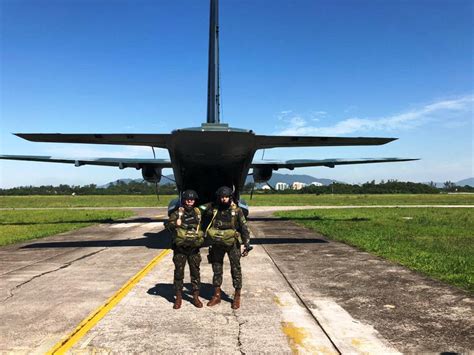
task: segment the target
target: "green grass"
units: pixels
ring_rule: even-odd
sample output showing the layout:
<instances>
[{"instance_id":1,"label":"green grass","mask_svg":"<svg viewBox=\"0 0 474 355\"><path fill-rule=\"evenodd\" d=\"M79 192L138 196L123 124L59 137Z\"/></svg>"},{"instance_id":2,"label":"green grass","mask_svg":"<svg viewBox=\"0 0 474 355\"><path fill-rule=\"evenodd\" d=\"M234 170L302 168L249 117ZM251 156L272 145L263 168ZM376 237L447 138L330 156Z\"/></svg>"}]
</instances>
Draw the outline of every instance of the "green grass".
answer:
<instances>
[{"instance_id":1,"label":"green grass","mask_svg":"<svg viewBox=\"0 0 474 355\"><path fill-rule=\"evenodd\" d=\"M167 206L170 200L176 197L171 195L161 196L158 202L156 195L97 195L75 196L43 196L35 195L33 196L0 196L0 208L47 208L70 207L146 207Z\"/></svg>"},{"instance_id":2,"label":"green grass","mask_svg":"<svg viewBox=\"0 0 474 355\"><path fill-rule=\"evenodd\" d=\"M299 224L319 232L329 238L341 241L390 260L438 279L473 292L474 288L474 209L422 208L411 209L357 209L335 210L313 210L286 212L277 212L277 216L290 218Z\"/></svg>"},{"instance_id":3,"label":"green grass","mask_svg":"<svg viewBox=\"0 0 474 355\"><path fill-rule=\"evenodd\" d=\"M424 204L445 204L454 205L469 204L474 205L474 194L404 194L365 195L348 194L346 195L312 195L308 194L302 195L297 194L285 195L276 195L257 195L251 200L246 196L242 197L252 206L264 206L268 205L287 206L319 205L323 206L328 205L336 205L340 206L345 205L390 205L407 204L411 205Z\"/></svg>"},{"instance_id":4,"label":"green grass","mask_svg":"<svg viewBox=\"0 0 474 355\"><path fill-rule=\"evenodd\" d=\"M93 224L106 222L115 219L124 218L133 215L131 211L93 210L49 210L17 211L12 210L10 211L0 211L0 246L3 246L24 241L48 236L88 226Z\"/></svg>"},{"instance_id":5,"label":"green grass","mask_svg":"<svg viewBox=\"0 0 474 355\"><path fill-rule=\"evenodd\" d=\"M296 194L288 195L263 195L257 194L251 201L247 194L242 197L252 206L266 206L279 205L283 206L322 205L366 205L421 204L439 204L462 205L469 204L474 205L474 195L464 194L409 195L401 194L377 195L303 195ZM150 207L167 206L170 200L176 196L168 195L160 196L160 201L153 195L90 195L88 196L0 196L0 208L23 208L27 207L34 208L57 207Z\"/></svg>"}]
</instances>

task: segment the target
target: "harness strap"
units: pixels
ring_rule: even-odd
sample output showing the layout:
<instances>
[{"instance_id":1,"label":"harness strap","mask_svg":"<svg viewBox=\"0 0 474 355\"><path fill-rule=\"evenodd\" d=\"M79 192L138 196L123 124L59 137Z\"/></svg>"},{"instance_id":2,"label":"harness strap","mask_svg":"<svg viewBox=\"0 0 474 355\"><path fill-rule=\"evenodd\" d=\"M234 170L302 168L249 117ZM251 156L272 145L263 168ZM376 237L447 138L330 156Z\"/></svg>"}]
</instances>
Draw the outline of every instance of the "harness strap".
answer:
<instances>
[{"instance_id":1,"label":"harness strap","mask_svg":"<svg viewBox=\"0 0 474 355\"><path fill-rule=\"evenodd\" d=\"M232 214L231 221L233 228L233 229L237 229L236 221L237 215L236 217L237 211L237 206L233 203L231 207L233 212Z\"/></svg>"},{"instance_id":2,"label":"harness strap","mask_svg":"<svg viewBox=\"0 0 474 355\"><path fill-rule=\"evenodd\" d=\"M205 232L206 236L207 234L207 233L209 229L213 224L213 223L218 211L217 209L214 209L213 216Z\"/></svg>"},{"instance_id":3,"label":"harness strap","mask_svg":"<svg viewBox=\"0 0 474 355\"><path fill-rule=\"evenodd\" d=\"M198 225L196 231L197 232L199 232L200 225L201 219L201 213L199 209L200 208L195 207L194 210L198 218Z\"/></svg>"}]
</instances>

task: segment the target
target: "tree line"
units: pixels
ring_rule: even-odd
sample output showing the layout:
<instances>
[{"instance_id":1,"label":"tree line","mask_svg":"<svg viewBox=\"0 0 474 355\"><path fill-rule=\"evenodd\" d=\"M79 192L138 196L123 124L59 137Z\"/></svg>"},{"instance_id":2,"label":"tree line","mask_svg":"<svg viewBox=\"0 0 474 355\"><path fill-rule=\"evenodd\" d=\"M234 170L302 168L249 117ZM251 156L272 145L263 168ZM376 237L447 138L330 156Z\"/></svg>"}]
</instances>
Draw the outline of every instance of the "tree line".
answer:
<instances>
[{"instance_id":1,"label":"tree line","mask_svg":"<svg viewBox=\"0 0 474 355\"><path fill-rule=\"evenodd\" d=\"M255 193L288 194L402 194L435 194L445 192L474 192L474 187L468 186L458 186L449 181L445 182L442 188L438 188L434 182L428 184L408 182L403 182L395 180L382 181L378 184L374 180L360 185L354 184L335 183L324 186L316 186L312 185L304 187L300 190L293 190L289 189L280 191L262 190L255 191ZM0 195L112 195L150 195L158 193L161 195L176 195L177 191L175 185L169 184L159 185L158 188L153 184L145 182L137 182L133 181L128 183L122 181L119 181L106 187L99 187L93 184L80 186L62 184L58 186L45 185L37 187L33 186L25 186L6 189L0 189ZM252 189L252 182L244 186L243 193L250 193Z\"/></svg>"},{"instance_id":2,"label":"tree line","mask_svg":"<svg viewBox=\"0 0 474 355\"><path fill-rule=\"evenodd\" d=\"M58 186L46 185L37 187L35 186L24 186L7 189L0 189L0 195L85 195L150 195L158 193L161 195L176 195L177 191L175 185L167 184L155 186L155 184L144 182L137 182L133 181L128 183L119 180L115 183L111 184L106 187L98 187L97 185L93 184L81 186L62 184Z\"/></svg>"},{"instance_id":3,"label":"tree line","mask_svg":"<svg viewBox=\"0 0 474 355\"><path fill-rule=\"evenodd\" d=\"M266 190L265 193L282 194L370 194L433 194L451 192L474 192L474 187L467 185L460 187L449 181L445 182L442 188L438 188L434 182L427 184L423 183L405 182L394 180L382 181L378 184L374 180L363 184L348 184L335 182L329 185L320 186L310 185L306 186L299 190L285 189L287 190ZM245 185L244 192L250 192L252 189L252 183Z\"/></svg>"}]
</instances>

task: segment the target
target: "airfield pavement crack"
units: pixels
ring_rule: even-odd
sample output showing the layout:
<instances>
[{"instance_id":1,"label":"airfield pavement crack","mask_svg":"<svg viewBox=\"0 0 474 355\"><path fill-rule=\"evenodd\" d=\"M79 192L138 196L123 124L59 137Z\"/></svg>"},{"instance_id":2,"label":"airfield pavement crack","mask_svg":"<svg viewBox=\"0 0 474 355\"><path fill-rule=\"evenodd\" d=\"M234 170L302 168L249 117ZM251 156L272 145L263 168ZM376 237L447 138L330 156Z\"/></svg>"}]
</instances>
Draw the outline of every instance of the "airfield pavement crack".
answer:
<instances>
[{"instance_id":1,"label":"airfield pavement crack","mask_svg":"<svg viewBox=\"0 0 474 355\"><path fill-rule=\"evenodd\" d=\"M0 303L4 303L15 295L15 290L17 290L26 284L29 283L35 279L54 272L64 269L70 266L74 263L78 261L82 260L97 254L109 248L106 247L99 250L84 255L80 257L70 261L63 265L53 270L51 270L35 275L29 279L17 285L8 291L10 293L7 297L0 301Z\"/></svg>"},{"instance_id":2,"label":"airfield pavement crack","mask_svg":"<svg viewBox=\"0 0 474 355\"><path fill-rule=\"evenodd\" d=\"M32 265L36 265L64 255L70 253L77 251L80 248L73 248L75 249L64 251L66 252L59 253L52 256L48 257L44 259L39 260L33 263L11 270L4 273L0 274L0 276L4 276L32 266Z\"/></svg>"},{"instance_id":3,"label":"airfield pavement crack","mask_svg":"<svg viewBox=\"0 0 474 355\"><path fill-rule=\"evenodd\" d=\"M234 309L232 312L235 317L238 324L237 346L238 348L238 349L242 355L245 355L245 353L242 348L241 333L242 335L242 326L248 322L246 321L241 321L239 318L238 311Z\"/></svg>"}]
</instances>

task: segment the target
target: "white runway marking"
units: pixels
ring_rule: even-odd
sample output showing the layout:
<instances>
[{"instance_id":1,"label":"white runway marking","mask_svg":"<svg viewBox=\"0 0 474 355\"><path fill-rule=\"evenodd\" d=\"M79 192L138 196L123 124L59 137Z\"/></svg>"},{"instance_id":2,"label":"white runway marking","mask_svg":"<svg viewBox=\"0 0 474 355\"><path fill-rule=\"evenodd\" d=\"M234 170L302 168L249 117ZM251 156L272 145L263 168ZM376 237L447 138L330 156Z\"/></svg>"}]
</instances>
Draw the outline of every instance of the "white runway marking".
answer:
<instances>
[{"instance_id":1,"label":"white runway marking","mask_svg":"<svg viewBox=\"0 0 474 355\"><path fill-rule=\"evenodd\" d=\"M316 324L314 320L308 312L307 309L299 304L294 296L287 292L282 293L276 293L275 302L280 306L282 314L282 329L290 341L290 345L294 353L303 354L301 353L334 354L338 354L325 334Z\"/></svg>"},{"instance_id":2,"label":"white runway marking","mask_svg":"<svg viewBox=\"0 0 474 355\"><path fill-rule=\"evenodd\" d=\"M330 299L316 299L311 302L310 310L325 330L342 353L351 353L388 354L401 354L387 343L372 326L364 324L354 319L350 314L334 301Z\"/></svg>"},{"instance_id":3,"label":"white runway marking","mask_svg":"<svg viewBox=\"0 0 474 355\"><path fill-rule=\"evenodd\" d=\"M110 227L111 228L118 229L122 229L136 227L144 224L142 223L118 223L120 224L115 224Z\"/></svg>"},{"instance_id":4,"label":"white runway marking","mask_svg":"<svg viewBox=\"0 0 474 355\"><path fill-rule=\"evenodd\" d=\"M110 228L119 229L123 229L135 227L140 227L148 229L154 229L163 228L163 222L152 222L148 223L120 223L112 225Z\"/></svg>"}]
</instances>

